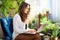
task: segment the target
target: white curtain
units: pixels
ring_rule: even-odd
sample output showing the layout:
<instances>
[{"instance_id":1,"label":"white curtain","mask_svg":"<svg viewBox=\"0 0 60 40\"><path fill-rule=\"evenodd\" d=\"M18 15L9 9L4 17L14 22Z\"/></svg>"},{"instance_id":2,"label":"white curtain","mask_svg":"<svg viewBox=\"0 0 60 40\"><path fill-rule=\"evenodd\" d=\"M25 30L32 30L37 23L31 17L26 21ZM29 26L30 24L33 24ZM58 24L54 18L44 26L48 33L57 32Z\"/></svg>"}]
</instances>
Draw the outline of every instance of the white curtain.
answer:
<instances>
[{"instance_id":1,"label":"white curtain","mask_svg":"<svg viewBox=\"0 0 60 40\"><path fill-rule=\"evenodd\" d=\"M60 0L52 0L52 11L53 21L56 22L60 23Z\"/></svg>"},{"instance_id":2,"label":"white curtain","mask_svg":"<svg viewBox=\"0 0 60 40\"><path fill-rule=\"evenodd\" d=\"M59 22L60 24L60 0L57 0L57 22Z\"/></svg>"},{"instance_id":3,"label":"white curtain","mask_svg":"<svg viewBox=\"0 0 60 40\"><path fill-rule=\"evenodd\" d=\"M46 10L49 10L51 14L51 5L50 4L51 0L25 0L25 2L29 3L31 7L30 15L31 13L30 17L34 17L36 15L40 13L42 13L42 14L46 12Z\"/></svg>"},{"instance_id":4,"label":"white curtain","mask_svg":"<svg viewBox=\"0 0 60 40\"><path fill-rule=\"evenodd\" d=\"M25 0L25 2L29 3L31 6L31 10L30 14L31 12L31 17L39 13L45 13L47 9L48 11L49 9L49 11L51 15L50 17L52 21L57 22L59 22L60 24L60 0Z\"/></svg>"}]
</instances>

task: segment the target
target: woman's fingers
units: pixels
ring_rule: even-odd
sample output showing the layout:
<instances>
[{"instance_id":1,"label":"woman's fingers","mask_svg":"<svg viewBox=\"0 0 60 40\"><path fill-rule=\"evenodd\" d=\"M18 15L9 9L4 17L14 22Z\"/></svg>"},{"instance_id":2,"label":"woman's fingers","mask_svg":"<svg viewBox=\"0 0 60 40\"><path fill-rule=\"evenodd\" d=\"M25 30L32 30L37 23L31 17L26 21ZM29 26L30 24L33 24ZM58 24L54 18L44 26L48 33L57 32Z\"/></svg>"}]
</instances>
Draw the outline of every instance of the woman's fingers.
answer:
<instances>
[{"instance_id":1,"label":"woman's fingers","mask_svg":"<svg viewBox=\"0 0 60 40\"><path fill-rule=\"evenodd\" d=\"M31 29L27 32L36 32L36 30L32 29Z\"/></svg>"}]
</instances>

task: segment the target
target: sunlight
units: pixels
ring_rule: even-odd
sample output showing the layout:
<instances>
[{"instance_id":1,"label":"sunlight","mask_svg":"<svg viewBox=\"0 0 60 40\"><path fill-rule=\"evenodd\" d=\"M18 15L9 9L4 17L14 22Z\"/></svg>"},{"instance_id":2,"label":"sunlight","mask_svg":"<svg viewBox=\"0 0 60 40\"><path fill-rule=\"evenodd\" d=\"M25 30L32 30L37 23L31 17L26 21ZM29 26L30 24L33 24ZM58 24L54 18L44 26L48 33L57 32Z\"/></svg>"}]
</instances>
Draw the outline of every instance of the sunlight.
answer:
<instances>
[{"instance_id":1,"label":"sunlight","mask_svg":"<svg viewBox=\"0 0 60 40\"><path fill-rule=\"evenodd\" d=\"M29 3L31 7L30 15L30 19L33 18L34 18L34 16L40 13L44 14L47 10L50 11L51 10L50 5L50 0L25 0L25 2Z\"/></svg>"}]
</instances>

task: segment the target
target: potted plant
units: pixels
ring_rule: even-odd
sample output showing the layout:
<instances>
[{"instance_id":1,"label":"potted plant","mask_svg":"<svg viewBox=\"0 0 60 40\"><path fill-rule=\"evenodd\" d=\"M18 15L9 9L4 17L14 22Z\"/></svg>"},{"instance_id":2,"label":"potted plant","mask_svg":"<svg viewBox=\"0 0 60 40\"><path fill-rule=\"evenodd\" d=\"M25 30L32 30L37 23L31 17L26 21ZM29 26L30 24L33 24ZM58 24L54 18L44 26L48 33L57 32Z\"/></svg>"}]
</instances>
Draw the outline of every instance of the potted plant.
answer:
<instances>
[{"instance_id":1,"label":"potted plant","mask_svg":"<svg viewBox=\"0 0 60 40\"><path fill-rule=\"evenodd\" d=\"M58 40L58 36L57 38L58 32L58 24L55 24L55 28L54 26L52 33L51 40Z\"/></svg>"},{"instance_id":2,"label":"potted plant","mask_svg":"<svg viewBox=\"0 0 60 40\"><path fill-rule=\"evenodd\" d=\"M47 20L47 17L44 17L44 18L40 19L40 23L42 23L42 24L47 24L44 26L44 28L41 33L46 34L51 37L51 40L56 40L57 39L57 35L58 35L58 24L57 23L52 23L52 21L50 20L49 19ZM48 30L50 30L50 33L48 33L49 32ZM52 31L51 31L52 30ZM52 32L52 33L51 32Z\"/></svg>"}]
</instances>

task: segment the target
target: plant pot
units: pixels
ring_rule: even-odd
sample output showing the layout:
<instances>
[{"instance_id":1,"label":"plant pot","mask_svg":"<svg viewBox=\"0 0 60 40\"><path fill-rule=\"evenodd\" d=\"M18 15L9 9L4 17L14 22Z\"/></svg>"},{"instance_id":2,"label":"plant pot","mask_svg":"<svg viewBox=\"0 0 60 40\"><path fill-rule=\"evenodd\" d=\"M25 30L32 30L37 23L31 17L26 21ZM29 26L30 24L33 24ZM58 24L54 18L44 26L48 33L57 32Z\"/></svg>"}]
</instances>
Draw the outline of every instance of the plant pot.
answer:
<instances>
[{"instance_id":1,"label":"plant pot","mask_svg":"<svg viewBox=\"0 0 60 40\"><path fill-rule=\"evenodd\" d=\"M51 40L58 40L58 37L54 37L56 38L51 38Z\"/></svg>"},{"instance_id":2,"label":"plant pot","mask_svg":"<svg viewBox=\"0 0 60 40\"><path fill-rule=\"evenodd\" d=\"M50 40L50 37L46 35L45 37L44 35L44 40Z\"/></svg>"}]
</instances>

